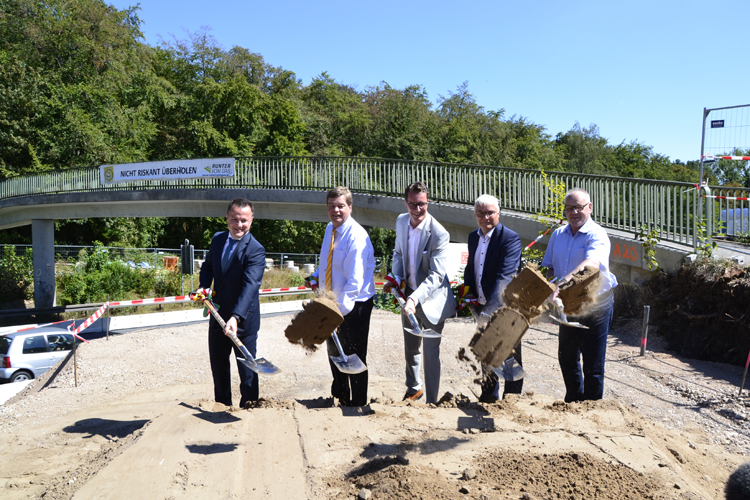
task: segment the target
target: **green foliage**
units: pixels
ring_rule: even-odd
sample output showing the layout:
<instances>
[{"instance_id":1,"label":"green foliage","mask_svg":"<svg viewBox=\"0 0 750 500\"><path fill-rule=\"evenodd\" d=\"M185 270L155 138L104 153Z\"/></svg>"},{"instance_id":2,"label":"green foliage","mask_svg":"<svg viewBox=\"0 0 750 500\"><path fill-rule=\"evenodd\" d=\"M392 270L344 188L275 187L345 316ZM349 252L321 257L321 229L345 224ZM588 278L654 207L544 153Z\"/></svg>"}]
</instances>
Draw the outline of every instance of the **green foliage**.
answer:
<instances>
[{"instance_id":1,"label":"green foliage","mask_svg":"<svg viewBox=\"0 0 750 500\"><path fill-rule=\"evenodd\" d=\"M705 175L714 177L717 184L730 187L734 186L739 187L750 187L750 162L719 159L713 162L704 162ZM750 155L750 149L745 150L737 148L720 155L723 156L746 156Z\"/></svg>"},{"instance_id":2,"label":"green foliage","mask_svg":"<svg viewBox=\"0 0 750 500\"><path fill-rule=\"evenodd\" d=\"M541 171L542 181L547 193L547 203L544 209L533 216L535 220L545 225L547 229L540 231L541 235L547 230L556 227L560 221L565 219L564 212L566 188L565 184L550 178L544 170Z\"/></svg>"},{"instance_id":3,"label":"green foliage","mask_svg":"<svg viewBox=\"0 0 750 500\"><path fill-rule=\"evenodd\" d=\"M57 299L61 305L123 300L153 296L168 296L177 295L182 289L182 276L178 270L170 271L163 269L148 269L132 268L120 260L112 257L98 240L94 249L89 255L84 249L79 255L80 264L56 277Z\"/></svg>"},{"instance_id":4,"label":"green foliage","mask_svg":"<svg viewBox=\"0 0 750 500\"><path fill-rule=\"evenodd\" d=\"M695 162L673 162L638 141L610 146L594 124L586 128L577 123L568 131L551 137L543 126L522 117L506 117L504 109L488 110L479 105L466 82L436 100L435 107L421 84L395 88L384 82L360 90L323 72L305 86L292 71L267 63L262 55L241 47L223 48L207 28L150 47L144 43L138 6L120 10L101 0L6 0L0 3L0 179L57 169L113 163L219 156L266 155L343 155L466 163L692 181L698 176ZM56 222L59 243L88 244L95 239L110 245L175 247L187 237L195 246L207 247L214 232L223 229L220 219L134 219L108 218ZM318 252L320 225L283 221L257 221L254 230L269 251ZM707 167L707 177L726 183L750 185L747 167L739 162L721 161ZM390 241L391 235L373 235L377 255L389 254L377 240Z\"/></svg>"},{"instance_id":5,"label":"green foliage","mask_svg":"<svg viewBox=\"0 0 750 500\"><path fill-rule=\"evenodd\" d=\"M559 150L564 159L563 164L566 171L590 174L602 174L607 172L607 167L609 152L606 139L600 135L598 126L592 124L586 129L576 122L572 129L564 134L558 132L555 142L555 148Z\"/></svg>"},{"instance_id":6,"label":"green foliage","mask_svg":"<svg viewBox=\"0 0 750 500\"><path fill-rule=\"evenodd\" d=\"M711 258L713 252L718 246L716 242L711 239L710 235L707 234L707 224L704 218L696 222L696 230L697 242L696 251L699 256L705 259Z\"/></svg>"},{"instance_id":7,"label":"green foliage","mask_svg":"<svg viewBox=\"0 0 750 500\"><path fill-rule=\"evenodd\" d=\"M0 261L0 302L29 299L32 293L33 275L33 270L32 253L31 249L27 249L23 255L17 255L15 247L11 245L6 245L4 251L3 257Z\"/></svg>"},{"instance_id":8,"label":"green foliage","mask_svg":"<svg viewBox=\"0 0 750 500\"><path fill-rule=\"evenodd\" d=\"M373 300L373 304L374 308L392 312L396 314L401 314L401 308L391 293L385 293L381 291L376 293Z\"/></svg>"},{"instance_id":9,"label":"green foliage","mask_svg":"<svg viewBox=\"0 0 750 500\"><path fill-rule=\"evenodd\" d=\"M656 259L656 246L660 240L658 228L653 228L649 230L648 226L644 224L638 227L637 238L642 241L643 253L649 268L652 272L656 273L660 270L659 265Z\"/></svg>"},{"instance_id":10,"label":"green foliage","mask_svg":"<svg viewBox=\"0 0 750 500\"><path fill-rule=\"evenodd\" d=\"M545 251L537 248L532 247L530 248L524 248L522 252L521 259L521 264L519 270L523 269L530 264L536 265L540 272L543 272L547 269L541 266Z\"/></svg>"},{"instance_id":11,"label":"green foliage","mask_svg":"<svg viewBox=\"0 0 750 500\"><path fill-rule=\"evenodd\" d=\"M263 220L255 219L251 229L252 234L264 245L267 252L273 253L278 252L301 253L315 254L319 253L325 231L325 223L284 220L280 221L276 220ZM325 206L321 205L320 211L325 210Z\"/></svg>"},{"instance_id":12,"label":"green foliage","mask_svg":"<svg viewBox=\"0 0 750 500\"><path fill-rule=\"evenodd\" d=\"M385 262L389 261L391 257L393 249L395 246L395 239L396 235L395 230L375 227L371 227L369 235L373 246L375 257L382 257Z\"/></svg>"}]
</instances>

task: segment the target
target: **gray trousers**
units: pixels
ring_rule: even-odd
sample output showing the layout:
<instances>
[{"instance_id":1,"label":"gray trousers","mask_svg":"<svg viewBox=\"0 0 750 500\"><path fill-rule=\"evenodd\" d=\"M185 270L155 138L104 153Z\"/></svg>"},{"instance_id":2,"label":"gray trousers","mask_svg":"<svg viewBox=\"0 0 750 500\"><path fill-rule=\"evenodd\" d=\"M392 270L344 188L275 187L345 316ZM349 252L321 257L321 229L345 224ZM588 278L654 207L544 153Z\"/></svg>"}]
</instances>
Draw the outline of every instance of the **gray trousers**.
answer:
<instances>
[{"instance_id":1,"label":"gray trousers","mask_svg":"<svg viewBox=\"0 0 750 500\"><path fill-rule=\"evenodd\" d=\"M439 395L440 376L441 370L440 357L440 338L423 338L404 331L404 343L406 367L406 380L407 392L414 393L422 389L421 370L421 365L424 364L424 389L427 403L436 403ZM423 313L421 306L417 306L415 315L422 329L429 329L441 334L445 323L444 319L437 325L430 323ZM401 318L403 328L411 328L411 324L408 318L402 314Z\"/></svg>"}]
</instances>

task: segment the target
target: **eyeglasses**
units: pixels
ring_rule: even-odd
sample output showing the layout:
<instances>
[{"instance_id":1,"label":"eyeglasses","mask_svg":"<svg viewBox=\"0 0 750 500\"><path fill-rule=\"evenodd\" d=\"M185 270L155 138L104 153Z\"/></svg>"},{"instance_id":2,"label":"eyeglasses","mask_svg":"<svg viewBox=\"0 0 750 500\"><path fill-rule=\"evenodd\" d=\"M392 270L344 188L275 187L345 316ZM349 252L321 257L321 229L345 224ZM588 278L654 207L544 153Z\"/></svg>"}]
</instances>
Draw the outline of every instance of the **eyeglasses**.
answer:
<instances>
[{"instance_id":1,"label":"eyeglasses","mask_svg":"<svg viewBox=\"0 0 750 500\"><path fill-rule=\"evenodd\" d=\"M585 204L587 205L575 206L565 206L564 209L565 212L572 213L581 212L589 206L589 204Z\"/></svg>"},{"instance_id":2,"label":"eyeglasses","mask_svg":"<svg viewBox=\"0 0 750 500\"><path fill-rule=\"evenodd\" d=\"M475 215L479 218L493 217L494 215L498 213L499 212L493 211L475 211Z\"/></svg>"},{"instance_id":3,"label":"eyeglasses","mask_svg":"<svg viewBox=\"0 0 750 500\"><path fill-rule=\"evenodd\" d=\"M407 202L408 207L413 210L420 209L420 210L425 208L426 207L428 203L422 202L415 203L411 202Z\"/></svg>"}]
</instances>

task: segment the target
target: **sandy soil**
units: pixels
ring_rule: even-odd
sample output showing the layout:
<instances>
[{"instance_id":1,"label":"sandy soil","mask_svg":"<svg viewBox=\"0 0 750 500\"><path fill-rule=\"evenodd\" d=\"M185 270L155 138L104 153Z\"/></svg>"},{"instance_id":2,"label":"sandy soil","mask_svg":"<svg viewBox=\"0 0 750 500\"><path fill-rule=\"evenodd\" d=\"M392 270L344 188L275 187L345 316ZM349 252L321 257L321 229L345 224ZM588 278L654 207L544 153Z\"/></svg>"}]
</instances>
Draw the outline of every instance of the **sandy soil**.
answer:
<instances>
[{"instance_id":1,"label":"sandy soil","mask_svg":"<svg viewBox=\"0 0 750 500\"><path fill-rule=\"evenodd\" d=\"M479 404L472 368L455 357L461 347L466 347L474 332L473 322L452 319L445 329L442 350L443 372L441 390L445 395L438 405L404 402L402 341L398 316L374 310L368 353L371 404L363 408L341 408L329 398L330 371L323 350L311 354L287 343L282 332L291 319L286 315L263 320L258 352L283 369L281 375L261 379L262 400L254 408L242 410L212 403L204 325L133 332L95 340L78 350L76 388L72 362L37 381L0 408L0 496L5 499L130 498L166 499L215 498L297 498L638 499L722 499L724 482L735 466L748 460L749 437L747 399L735 397L742 372L738 367L681 359L661 350L658 341L651 341L654 352L638 357L637 325L618 325L609 339L605 401L576 404L562 403L563 387L556 361L557 326L536 323L524 337L525 394L493 404Z\"/></svg>"}]
</instances>

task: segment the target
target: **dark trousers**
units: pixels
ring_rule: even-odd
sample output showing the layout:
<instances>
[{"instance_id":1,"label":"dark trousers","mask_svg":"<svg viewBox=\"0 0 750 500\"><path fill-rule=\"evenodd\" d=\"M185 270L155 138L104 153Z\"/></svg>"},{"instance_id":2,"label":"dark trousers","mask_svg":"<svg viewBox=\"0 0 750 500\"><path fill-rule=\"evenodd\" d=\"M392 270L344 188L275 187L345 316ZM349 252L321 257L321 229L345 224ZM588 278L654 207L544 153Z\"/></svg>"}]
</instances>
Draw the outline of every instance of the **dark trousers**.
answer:
<instances>
[{"instance_id":1,"label":"dark trousers","mask_svg":"<svg viewBox=\"0 0 750 500\"><path fill-rule=\"evenodd\" d=\"M576 321L590 328L584 329L560 325L559 336L558 358L566 389L565 402L602 399L603 395L605 360L606 355L607 339L613 315L613 297L611 295L602 301L600 306L586 316L569 317L569 321ZM581 358L583 362L583 370L580 362Z\"/></svg>"},{"instance_id":2,"label":"dark trousers","mask_svg":"<svg viewBox=\"0 0 750 500\"><path fill-rule=\"evenodd\" d=\"M373 297L366 301L362 302L356 302L352 310L344 317L344 321L339 327L336 332L343 349L346 355L356 354L366 366L367 348L371 313L373 308ZM331 387L331 393L333 397L338 399L345 406L366 406L369 402L367 394L369 369L361 373L352 375L340 372L329 356L340 356L333 338L329 338L326 343L333 379Z\"/></svg>"},{"instance_id":3,"label":"dark trousers","mask_svg":"<svg viewBox=\"0 0 750 500\"><path fill-rule=\"evenodd\" d=\"M233 350L236 358L243 358L241 351L237 348L229 337L224 334L223 330L215 320L211 318L209 324L208 344L211 369L213 377L215 401L230 406L232 405L232 394L230 364L230 355ZM259 388L257 375L243 364L237 360L238 371L240 379L240 407L244 406L248 401L257 401L259 397ZM238 333L238 337L243 344L254 357L256 356L257 332L247 335L241 329Z\"/></svg>"},{"instance_id":4,"label":"dark trousers","mask_svg":"<svg viewBox=\"0 0 750 500\"><path fill-rule=\"evenodd\" d=\"M491 368L483 364L482 369L484 376L482 380L482 391L479 400L483 402L489 402L499 399L499 377ZM504 384L503 397L507 394L521 394L523 387L523 378L516 381L505 380ZM522 366L522 343L520 342L514 349L514 357L518 364Z\"/></svg>"},{"instance_id":5,"label":"dark trousers","mask_svg":"<svg viewBox=\"0 0 750 500\"><path fill-rule=\"evenodd\" d=\"M482 364L482 371L483 375L481 387L481 394L478 401L485 402L491 402L500 399L499 390L499 376L488 366ZM521 394L523 387L523 378L516 381L505 380L504 385L503 397L507 394ZM520 366L523 367L522 358L522 341L515 347L513 356ZM477 314L480 314L485 306L477 304L474 308Z\"/></svg>"}]
</instances>

